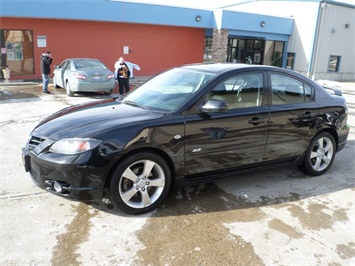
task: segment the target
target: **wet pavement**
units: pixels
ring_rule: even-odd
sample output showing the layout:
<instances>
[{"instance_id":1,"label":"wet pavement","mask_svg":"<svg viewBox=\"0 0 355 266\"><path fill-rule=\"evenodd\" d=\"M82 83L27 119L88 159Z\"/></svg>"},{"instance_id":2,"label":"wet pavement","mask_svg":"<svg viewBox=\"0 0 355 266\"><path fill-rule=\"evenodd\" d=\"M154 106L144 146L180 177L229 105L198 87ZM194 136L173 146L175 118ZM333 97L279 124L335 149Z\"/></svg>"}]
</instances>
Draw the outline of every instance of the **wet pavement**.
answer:
<instances>
[{"instance_id":1,"label":"wet pavement","mask_svg":"<svg viewBox=\"0 0 355 266\"><path fill-rule=\"evenodd\" d=\"M240 175L199 186L187 187L172 191L162 207L151 213L138 216L128 216L116 209L108 202L92 204L71 201L55 196L37 188L23 168L21 160L21 150L31 129L45 116L69 105L109 97L103 94L82 94L67 98L64 90L50 88L52 95L41 94L41 84L35 84L16 86L0 86L1 138L0 214L0 265L355 265L355 183L353 159L355 155L355 87L353 83L340 83L349 106L351 132L348 143L344 150L337 154L332 168L324 175L317 177L307 176L296 167L288 167Z\"/></svg>"}]
</instances>

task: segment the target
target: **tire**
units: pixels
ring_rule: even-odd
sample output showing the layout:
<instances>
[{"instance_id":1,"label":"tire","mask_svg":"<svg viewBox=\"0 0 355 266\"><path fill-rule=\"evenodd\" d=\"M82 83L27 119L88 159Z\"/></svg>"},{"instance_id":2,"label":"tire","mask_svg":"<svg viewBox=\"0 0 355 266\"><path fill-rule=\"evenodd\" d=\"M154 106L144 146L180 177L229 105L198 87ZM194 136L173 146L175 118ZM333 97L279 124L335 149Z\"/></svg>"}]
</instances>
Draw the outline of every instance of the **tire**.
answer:
<instances>
[{"instance_id":1,"label":"tire","mask_svg":"<svg viewBox=\"0 0 355 266\"><path fill-rule=\"evenodd\" d=\"M68 80L66 83L66 92L69 97L75 96L73 95L75 94L71 91L70 87L70 84Z\"/></svg>"},{"instance_id":2,"label":"tire","mask_svg":"<svg viewBox=\"0 0 355 266\"><path fill-rule=\"evenodd\" d=\"M326 132L324 132L317 135L312 141L307 149L305 159L303 163L300 167L304 172L310 175L315 176L321 175L328 171L332 164L334 160L336 151L336 144L333 136Z\"/></svg>"},{"instance_id":3,"label":"tire","mask_svg":"<svg viewBox=\"0 0 355 266\"><path fill-rule=\"evenodd\" d=\"M53 84L54 88L59 88L59 86L57 84L55 76L53 76Z\"/></svg>"},{"instance_id":4,"label":"tire","mask_svg":"<svg viewBox=\"0 0 355 266\"><path fill-rule=\"evenodd\" d=\"M171 184L171 172L165 160L156 154L148 152L142 152L130 156L118 165L113 174L110 181L110 192L113 203L120 209L128 214L141 214L149 212L158 207L166 197L170 190Z\"/></svg>"},{"instance_id":5,"label":"tire","mask_svg":"<svg viewBox=\"0 0 355 266\"><path fill-rule=\"evenodd\" d=\"M103 92L106 94L104 95L111 95L112 94L112 90L107 91Z\"/></svg>"}]
</instances>

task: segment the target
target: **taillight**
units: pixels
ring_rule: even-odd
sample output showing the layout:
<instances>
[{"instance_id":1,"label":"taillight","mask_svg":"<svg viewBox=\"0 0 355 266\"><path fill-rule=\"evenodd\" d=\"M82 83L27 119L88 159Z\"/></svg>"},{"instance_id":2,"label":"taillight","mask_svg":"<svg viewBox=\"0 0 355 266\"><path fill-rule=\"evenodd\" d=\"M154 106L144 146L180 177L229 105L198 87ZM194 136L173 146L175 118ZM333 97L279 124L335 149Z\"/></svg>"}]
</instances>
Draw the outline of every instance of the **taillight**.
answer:
<instances>
[{"instance_id":1,"label":"taillight","mask_svg":"<svg viewBox=\"0 0 355 266\"><path fill-rule=\"evenodd\" d=\"M109 79L114 79L114 74L110 74L106 77Z\"/></svg>"},{"instance_id":2,"label":"taillight","mask_svg":"<svg viewBox=\"0 0 355 266\"><path fill-rule=\"evenodd\" d=\"M74 78L86 80L87 79L85 75L80 73L73 73L73 76Z\"/></svg>"}]
</instances>

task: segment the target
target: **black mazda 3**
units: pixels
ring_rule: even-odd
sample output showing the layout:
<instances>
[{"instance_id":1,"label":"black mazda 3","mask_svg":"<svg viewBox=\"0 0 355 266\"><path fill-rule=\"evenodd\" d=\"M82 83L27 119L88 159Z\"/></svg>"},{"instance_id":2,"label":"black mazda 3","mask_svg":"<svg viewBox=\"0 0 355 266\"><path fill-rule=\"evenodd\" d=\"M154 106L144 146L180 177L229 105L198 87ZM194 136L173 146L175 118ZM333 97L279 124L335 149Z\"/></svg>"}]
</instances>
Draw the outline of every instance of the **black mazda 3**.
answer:
<instances>
[{"instance_id":1,"label":"black mazda 3","mask_svg":"<svg viewBox=\"0 0 355 266\"><path fill-rule=\"evenodd\" d=\"M22 151L25 169L39 187L58 195L81 201L96 201L108 196L115 205L128 214L141 214L151 211L161 204L172 186L202 182L227 176L237 177L238 173L288 165L298 165L307 175L321 175L331 167L336 153L345 146L349 132L347 104L340 91L322 87L306 77L291 70L267 66L235 64L195 64L170 69L151 79L129 93L122 99L109 99L68 107L47 117L35 127Z\"/></svg>"}]
</instances>

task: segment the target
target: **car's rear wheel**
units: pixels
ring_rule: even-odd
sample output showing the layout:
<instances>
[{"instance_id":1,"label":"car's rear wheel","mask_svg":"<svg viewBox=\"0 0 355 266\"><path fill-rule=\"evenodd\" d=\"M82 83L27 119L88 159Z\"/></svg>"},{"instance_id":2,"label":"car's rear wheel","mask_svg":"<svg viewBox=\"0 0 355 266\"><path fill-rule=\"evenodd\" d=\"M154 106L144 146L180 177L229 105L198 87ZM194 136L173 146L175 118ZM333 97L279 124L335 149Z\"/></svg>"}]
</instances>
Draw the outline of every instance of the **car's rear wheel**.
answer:
<instances>
[{"instance_id":1,"label":"car's rear wheel","mask_svg":"<svg viewBox=\"0 0 355 266\"><path fill-rule=\"evenodd\" d=\"M53 84L54 88L59 88L58 84L57 83L56 78L57 77L53 76Z\"/></svg>"},{"instance_id":2,"label":"car's rear wheel","mask_svg":"<svg viewBox=\"0 0 355 266\"><path fill-rule=\"evenodd\" d=\"M303 171L310 175L316 176L323 174L328 171L334 161L336 149L336 144L333 136L326 132L324 132L317 135L312 141L309 146L307 150L305 159L303 163L300 167Z\"/></svg>"},{"instance_id":3,"label":"car's rear wheel","mask_svg":"<svg viewBox=\"0 0 355 266\"><path fill-rule=\"evenodd\" d=\"M118 165L112 176L110 184L110 192L113 203L123 211L129 214L142 214L151 211L160 205L167 195L171 186L171 173L167 163L163 158L156 154L148 152L142 152L130 156Z\"/></svg>"},{"instance_id":4,"label":"car's rear wheel","mask_svg":"<svg viewBox=\"0 0 355 266\"><path fill-rule=\"evenodd\" d=\"M105 91L105 95L111 95L112 94L112 90L107 90L109 91Z\"/></svg>"},{"instance_id":5,"label":"car's rear wheel","mask_svg":"<svg viewBox=\"0 0 355 266\"><path fill-rule=\"evenodd\" d=\"M66 91L67 95L71 97L74 96L74 93L72 92L70 86L71 88L69 81L67 81L66 84Z\"/></svg>"}]
</instances>

